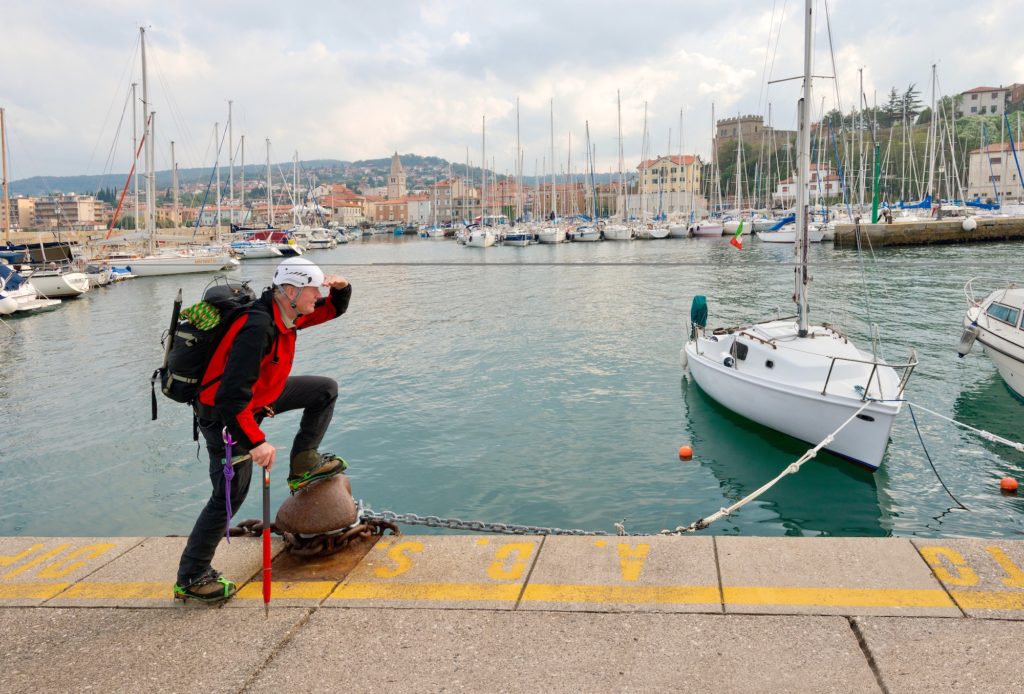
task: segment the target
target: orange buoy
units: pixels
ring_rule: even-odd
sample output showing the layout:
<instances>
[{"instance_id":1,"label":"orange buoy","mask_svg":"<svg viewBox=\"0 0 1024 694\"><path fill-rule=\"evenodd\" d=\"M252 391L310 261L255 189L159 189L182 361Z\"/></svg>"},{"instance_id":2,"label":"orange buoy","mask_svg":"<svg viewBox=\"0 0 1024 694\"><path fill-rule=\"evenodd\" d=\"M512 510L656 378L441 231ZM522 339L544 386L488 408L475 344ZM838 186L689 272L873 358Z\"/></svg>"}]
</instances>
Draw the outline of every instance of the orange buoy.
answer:
<instances>
[{"instance_id":1,"label":"orange buoy","mask_svg":"<svg viewBox=\"0 0 1024 694\"><path fill-rule=\"evenodd\" d=\"M1000 482L1000 490L1007 493L1016 493L1018 489L1018 481L1012 477L1004 477Z\"/></svg>"},{"instance_id":2,"label":"orange buoy","mask_svg":"<svg viewBox=\"0 0 1024 694\"><path fill-rule=\"evenodd\" d=\"M693 451L692 447L688 445L685 445L679 448L679 460L691 460L693 456Z\"/></svg>"}]
</instances>

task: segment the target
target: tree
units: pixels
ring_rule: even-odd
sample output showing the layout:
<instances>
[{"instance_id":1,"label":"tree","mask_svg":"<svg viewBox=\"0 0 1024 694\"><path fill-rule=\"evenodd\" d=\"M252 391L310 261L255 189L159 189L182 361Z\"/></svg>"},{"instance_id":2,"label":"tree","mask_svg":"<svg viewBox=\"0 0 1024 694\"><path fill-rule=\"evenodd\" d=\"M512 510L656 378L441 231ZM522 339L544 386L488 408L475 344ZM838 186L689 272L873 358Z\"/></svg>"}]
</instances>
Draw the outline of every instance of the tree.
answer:
<instances>
[{"instance_id":1,"label":"tree","mask_svg":"<svg viewBox=\"0 0 1024 694\"><path fill-rule=\"evenodd\" d=\"M901 112L905 113L908 119L913 122L914 117L921 113L923 104L920 100L920 91L916 89L915 83L911 83L902 95Z\"/></svg>"},{"instance_id":2,"label":"tree","mask_svg":"<svg viewBox=\"0 0 1024 694\"><path fill-rule=\"evenodd\" d=\"M892 124L898 121L902 118L903 99L897 92L894 85L891 89L887 102L881 109L881 114L884 118L880 118L880 123L884 122L883 127L891 127Z\"/></svg>"}]
</instances>

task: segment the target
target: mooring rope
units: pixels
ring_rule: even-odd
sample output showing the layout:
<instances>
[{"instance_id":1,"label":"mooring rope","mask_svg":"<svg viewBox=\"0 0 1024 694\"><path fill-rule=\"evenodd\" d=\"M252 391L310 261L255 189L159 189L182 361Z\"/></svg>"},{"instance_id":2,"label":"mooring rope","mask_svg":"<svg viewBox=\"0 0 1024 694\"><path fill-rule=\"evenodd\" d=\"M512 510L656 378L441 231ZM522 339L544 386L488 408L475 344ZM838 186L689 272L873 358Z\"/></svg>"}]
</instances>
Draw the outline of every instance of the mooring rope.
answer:
<instances>
[{"instance_id":1,"label":"mooring rope","mask_svg":"<svg viewBox=\"0 0 1024 694\"><path fill-rule=\"evenodd\" d=\"M708 517L699 519L688 526L678 526L673 530L663 529L660 534L667 535L678 535L703 529L719 519L730 515L769 490L783 478L799 471L803 464L817 455L820 450L832 442L837 434L843 429L865 409L875 401L867 399L855 412L836 429L815 446L807 451L796 461L787 466L781 473L761 487L742 499L727 507L722 508Z\"/></svg>"},{"instance_id":2,"label":"mooring rope","mask_svg":"<svg viewBox=\"0 0 1024 694\"><path fill-rule=\"evenodd\" d=\"M1024 453L1024 443L1012 441L992 433L958 421L910 401L904 401L908 404L921 410L953 424L971 431L977 434L988 441L1005 445L1013 448L1020 452Z\"/></svg>"},{"instance_id":3,"label":"mooring rope","mask_svg":"<svg viewBox=\"0 0 1024 694\"><path fill-rule=\"evenodd\" d=\"M940 484L952 500L963 510L970 510L960 502L953 494L945 484L938 472L933 462L927 449L921 432L914 413L913 405L908 402L908 406L914 425L927 460Z\"/></svg>"}]
</instances>

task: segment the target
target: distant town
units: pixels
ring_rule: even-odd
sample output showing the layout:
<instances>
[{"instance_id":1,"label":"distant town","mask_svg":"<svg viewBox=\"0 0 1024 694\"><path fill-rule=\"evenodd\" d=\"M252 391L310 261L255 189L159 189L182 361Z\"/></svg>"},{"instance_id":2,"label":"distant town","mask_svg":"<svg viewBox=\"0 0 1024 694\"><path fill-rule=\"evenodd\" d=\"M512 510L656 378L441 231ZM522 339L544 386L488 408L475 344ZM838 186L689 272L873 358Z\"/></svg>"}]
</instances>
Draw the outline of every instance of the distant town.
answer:
<instances>
[{"instance_id":1,"label":"distant town","mask_svg":"<svg viewBox=\"0 0 1024 694\"><path fill-rule=\"evenodd\" d=\"M583 171L522 177L438 158L407 154L360 162L318 161L273 165L271 173L251 164L243 168L221 162L215 187L213 169L157 172L156 225L161 228L278 225L313 218L333 226L401 225L460 222L490 212L511 218L544 219L553 213L610 216L647 213L684 214L727 208L784 209L795 201L795 132L775 128L760 114L718 118L710 158L691 153L659 154L629 165L626 171ZM884 106L824 114L814 127L809 197L824 204L863 201L876 158L881 160L881 199L891 203L923 197L927 167L939 172L933 187L947 198L1023 203L1019 162L1024 83L1001 87L976 87L937 101L938 123L932 126L932 109L922 105L920 91L913 84L903 90L892 89ZM62 190L62 179L46 179L50 193L12 195L9 199L9 217L12 230L93 232L142 227L148 203L136 192L135 181L116 181L109 174L97 190ZM33 179L12 182L13 189L28 187Z\"/></svg>"}]
</instances>

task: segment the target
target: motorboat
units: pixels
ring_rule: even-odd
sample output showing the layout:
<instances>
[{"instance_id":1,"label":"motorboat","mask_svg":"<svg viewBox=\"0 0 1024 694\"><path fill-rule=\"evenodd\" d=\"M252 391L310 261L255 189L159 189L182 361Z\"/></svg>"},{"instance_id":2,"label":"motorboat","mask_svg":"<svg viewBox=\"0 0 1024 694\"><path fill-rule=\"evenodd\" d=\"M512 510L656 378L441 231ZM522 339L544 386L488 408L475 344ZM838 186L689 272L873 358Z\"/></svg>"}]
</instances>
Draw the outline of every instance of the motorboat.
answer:
<instances>
[{"instance_id":1,"label":"motorboat","mask_svg":"<svg viewBox=\"0 0 1024 694\"><path fill-rule=\"evenodd\" d=\"M11 315L17 313L30 313L54 307L61 303L60 299L39 298L36 289L28 279L20 274L4 261L0 261L0 315Z\"/></svg>"},{"instance_id":2,"label":"motorboat","mask_svg":"<svg viewBox=\"0 0 1024 694\"><path fill-rule=\"evenodd\" d=\"M794 237L794 299L797 316L762 321L736 327L707 329L707 303L704 295L695 296L691 305L690 332L681 352L681 362L700 388L718 403L752 421L827 450L873 471L882 464L893 422L901 410L903 391L918 362L914 350L904 364L888 365L875 342L869 352L859 348L834 325L810 323L808 314L810 275L807 262L809 210L808 190L810 151L811 47L814 0L805 0L805 26L803 96L798 105L797 208Z\"/></svg>"},{"instance_id":3,"label":"motorboat","mask_svg":"<svg viewBox=\"0 0 1024 694\"><path fill-rule=\"evenodd\" d=\"M975 277L966 283L964 291L967 302L967 310L963 320L963 331L957 353L962 359L971 349L977 341L995 365L1000 375L1011 390L1019 397L1024 399L1024 328L1021 324L1021 317L1024 312L1024 287L1014 282L1001 281L1002 286L979 299L976 294L975 282L986 282L985 278Z\"/></svg>"}]
</instances>

